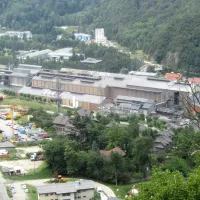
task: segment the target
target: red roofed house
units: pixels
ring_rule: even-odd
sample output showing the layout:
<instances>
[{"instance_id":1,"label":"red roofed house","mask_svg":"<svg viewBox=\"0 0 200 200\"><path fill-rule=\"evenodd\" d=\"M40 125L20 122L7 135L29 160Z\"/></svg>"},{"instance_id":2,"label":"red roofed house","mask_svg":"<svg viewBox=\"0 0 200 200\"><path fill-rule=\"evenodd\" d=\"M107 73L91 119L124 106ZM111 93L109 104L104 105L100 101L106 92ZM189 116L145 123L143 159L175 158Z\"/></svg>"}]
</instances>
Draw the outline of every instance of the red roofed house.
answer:
<instances>
[{"instance_id":1,"label":"red roofed house","mask_svg":"<svg viewBox=\"0 0 200 200\"><path fill-rule=\"evenodd\" d=\"M179 74L173 73L166 73L165 76L165 78L172 81L176 81L180 80L183 76L184 75L177 73Z\"/></svg>"},{"instance_id":2,"label":"red roofed house","mask_svg":"<svg viewBox=\"0 0 200 200\"><path fill-rule=\"evenodd\" d=\"M111 154L113 153L117 153L123 157L127 154L121 149L122 148L116 147L108 151L102 150L100 150L100 152L101 156L106 158L110 158Z\"/></svg>"},{"instance_id":3,"label":"red roofed house","mask_svg":"<svg viewBox=\"0 0 200 200\"><path fill-rule=\"evenodd\" d=\"M188 82L191 83L200 83L200 78L194 78L196 77L192 78L188 78Z\"/></svg>"}]
</instances>

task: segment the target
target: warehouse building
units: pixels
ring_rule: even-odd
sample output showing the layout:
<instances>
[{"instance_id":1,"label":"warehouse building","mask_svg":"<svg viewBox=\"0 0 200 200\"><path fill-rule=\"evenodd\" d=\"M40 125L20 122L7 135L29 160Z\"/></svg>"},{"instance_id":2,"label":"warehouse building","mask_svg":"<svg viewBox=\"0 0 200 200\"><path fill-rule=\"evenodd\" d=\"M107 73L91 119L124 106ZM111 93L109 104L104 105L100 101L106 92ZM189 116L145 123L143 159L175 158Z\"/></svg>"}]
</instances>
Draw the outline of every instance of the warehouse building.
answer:
<instances>
[{"instance_id":1,"label":"warehouse building","mask_svg":"<svg viewBox=\"0 0 200 200\"><path fill-rule=\"evenodd\" d=\"M57 86L57 81L59 76L59 81L60 87L63 92L73 92L82 93L90 95L100 96L107 97L115 99L119 95L132 97L143 98L153 100L157 103L164 102L172 98L172 103L177 106L180 102L179 99L181 95L186 94L190 91L189 85L172 82L166 80L153 77L148 77L129 75L116 74L112 73L99 72L95 72L89 71L82 73L79 72L75 74L62 72L63 73L42 72L37 76L34 77L32 81L32 87L39 88L43 88L55 90Z\"/></svg>"},{"instance_id":2,"label":"warehouse building","mask_svg":"<svg viewBox=\"0 0 200 200\"><path fill-rule=\"evenodd\" d=\"M23 64L19 64L18 68L14 68L11 70L5 70L7 69L1 70L0 77L0 81L4 83L4 85L8 85L20 87L26 86L31 84L32 77L36 75L41 70L42 66L34 65Z\"/></svg>"},{"instance_id":3,"label":"warehouse building","mask_svg":"<svg viewBox=\"0 0 200 200\"><path fill-rule=\"evenodd\" d=\"M52 53L52 50L46 49L44 50L38 51L26 53L21 55L17 56L17 58L22 60L31 59L35 59L35 60L39 59L39 60L43 59L47 59L49 57L48 55L51 51Z\"/></svg>"},{"instance_id":4,"label":"warehouse building","mask_svg":"<svg viewBox=\"0 0 200 200\"><path fill-rule=\"evenodd\" d=\"M55 51L48 53L49 59L52 60L56 61L56 62L64 60L68 60L69 58L73 56L73 48L62 48L64 49L59 49Z\"/></svg>"}]
</instances>

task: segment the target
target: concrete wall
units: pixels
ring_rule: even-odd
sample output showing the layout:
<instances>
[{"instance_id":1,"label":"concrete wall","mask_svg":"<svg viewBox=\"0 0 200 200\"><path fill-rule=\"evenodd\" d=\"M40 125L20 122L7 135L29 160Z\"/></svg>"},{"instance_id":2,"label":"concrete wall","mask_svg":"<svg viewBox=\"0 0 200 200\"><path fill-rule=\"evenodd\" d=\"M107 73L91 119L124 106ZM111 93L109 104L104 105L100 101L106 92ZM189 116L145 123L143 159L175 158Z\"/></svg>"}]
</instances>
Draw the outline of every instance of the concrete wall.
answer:
<instances>
[{"instance_id":1,"label":"concrete wall","mask_svg":"<svg viewBox=\"0 0 200 200\"><path fill-rule=\"evenodd\" d=\"M20 85L26 86L31 80L30 77L14 77L16 76L10 78L11 80L10 84L11 82L11 84Z\"/></svg>"},{"instance_id":2,"label":"concrete wall","mask_svg":"<svg viewBox=\"0 0 200 200\"><path fill-rule=\"evenodd\" d=\"M92 200L94 197L94 189L90 189L92 190L81 190L76 193L75 194L75 199L80 200Z\"/></svg>"},{"instance_id":3,"label":"concrete wall","mask_svg":"<svg viewBox=\"0 0 200 200\"><path fill-rule=\"evenodd\" d=\"M6 147L8 148L4 147L0 147L0 150L4 149L8 151L12 151L15 150L15 147Z\"/></svg>"},{"instance_id":4,"label":"concrete wall","mask_svg":"<svg viewBox=\"0 0 200 200\"><path fill-rule=\"evenodd\" d=\"M78 101L78 107L81 107L85 109L94 110L98 110L99 104L95 104L87 102L84 102ZM73 106L73 100L62 100L62 104L68 106Z\"/></svg>"},{"instance_id":5,"label":"concrete wall","mask_svg":"<svg viewBox=\"0 0 200 200\"><path fill-rule=\"evenodd\" d=\"M70 193L66 195L68 196L62 196L67 194L60 194L58 195L54 193L48 193L50 194L46 194L38 195L38 200L53 200L51 199L56 200L54 199L61 200L75 200L75 196L74 193Z\"/></svg>"},{"instance_id":6,"label":"concrete wall","mask_svg":"<svg viewBox=\"0 0 200 200\"><path fill-rule=\"evenodd\" d=\"M54 193L53 193L38 195L38 200L53 200L51 199L56 200L54 199L61 200L92 200L94 197L94 189L89 189L91 190L81 190L76 193L62 194L57 195Z\"/></svg>"}]
</instances>

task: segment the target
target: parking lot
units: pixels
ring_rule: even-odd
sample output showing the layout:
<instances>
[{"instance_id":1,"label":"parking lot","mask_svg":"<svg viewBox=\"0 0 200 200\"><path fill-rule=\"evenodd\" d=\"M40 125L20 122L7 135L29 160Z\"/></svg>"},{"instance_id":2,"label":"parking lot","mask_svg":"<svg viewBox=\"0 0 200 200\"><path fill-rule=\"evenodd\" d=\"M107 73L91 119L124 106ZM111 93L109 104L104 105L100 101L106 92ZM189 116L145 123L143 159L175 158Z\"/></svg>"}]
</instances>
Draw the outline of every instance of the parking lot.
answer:
<instances>
[{"instance_id":1,"label":"parking lot","mask_svg":"<svg viewBox=\"0 0 200 200\"><path fill-rule=\"evenodd\" d=\"M11 121L10 120L6 120L0 119L0 129L4 132L2 133L3 137L7 137L9 139L13 136L12 133L13 135L13 131L11 127L11 126L8 125L9 121L11 125ZM20 134L21 133L17 130L14 130L14 134L19 134L19 136L22 138L20 139L26 141L31 140L26 136L28 135L22 134ZM18 127L17 122L14 122L14 123L16 126L17 127Z\"/></svg>"}]
</instances>

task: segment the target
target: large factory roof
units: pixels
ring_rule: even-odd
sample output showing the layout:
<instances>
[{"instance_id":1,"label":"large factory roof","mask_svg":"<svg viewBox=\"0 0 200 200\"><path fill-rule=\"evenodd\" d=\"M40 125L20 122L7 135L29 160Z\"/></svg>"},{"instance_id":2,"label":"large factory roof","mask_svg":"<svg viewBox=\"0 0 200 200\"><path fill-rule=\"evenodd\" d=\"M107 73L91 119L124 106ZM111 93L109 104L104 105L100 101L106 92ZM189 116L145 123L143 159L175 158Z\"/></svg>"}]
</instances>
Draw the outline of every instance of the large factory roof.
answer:
<instances>
[{"instance_id":1,"label":"large factory roof","mask_svg":"<svg viewBox=\"0 0 200 200\"><path fill-rule=\"evenodd\" d=\"M52 52L52 50L46 49L47 50L43 50L29 53L24 55L24 57L25 57L28 58L26 57L32 58L39 57L47 54L51 52Z\"/></svg>"},{"instance_id":2,"label":"large factory roof","mask_svg":"<svg viewBox=\"0 0 200 200\"><path fill-rule=\"evenodd\" d=\"M104 88L108 86L109 87L127 88L132 89L151 91L158 92L162 92L162 90L181 91L185 92L189 92L190 91L190 87L189 86L185 84L181 84L173 82L168 82L160 80L151 80L146 77L140 76L140 77L132 75L127 75L110 73L100 72L90 72L87 77L89 77L88 79L90 79L93 77L99 78L99 80L87 81L86 77L85 80L86 81L82 81L76 74L76 78L72 79L67 78L67 74L66 77L66 81L64 77L59 81L64 82L68 82L72 84L91 86ZM41 76L43 75L39 76L35 76L32 80L43 80L56 82L57 80L56 76L49 77ZM156 89L157 91L154 90Z\"/></svg>"},{"instance_id":3,"label":"large factory roof","mask_svg":"<svg viewBox=\"0 0 200 200\"><path fill-rule=\"evenodd\" d=\"M155 101L147 99L143 98L134 97L126 96L119 95L115 98L118 100L132 101L136 102L140 102L147 103L145 102L152 103Z\"/></svg>"},{"instance_id":4,"label":"large factory roof","mask_svg":"<svg viewBox=\"0 0 200 200\"><path fill-rule=\"evenodd\" d=\"M81 62L81 63L92 64L96 64L101 62L104 60L100 60L93 58L88 58L82 61Z\"/></svg>"},{"instance_id":5,"label":"large factory roof","mask_svg":"<svg viewBox=\"0 0 200 200\"><path fill-rule=\"evenodd\" d=\"M35 75L36 74L41 70L42 66L36 65L23 64L19 64L18 68L25 69L26 69L30 70L30 74Z\"/></svg>"},{"instance_id":6,"label":"large factory roof","mask_svg":"<svg viewBox=\"0 0 200 200\"><path fill-rule=\"evenodd\" d=\"M59 49L55 51L48 53L49 56L54 57L62 57L60 56L67 57L71 57L73 54L72 50L73 52L73 48L62 48L64 49Z\"/></svg>"}]
</instances>

